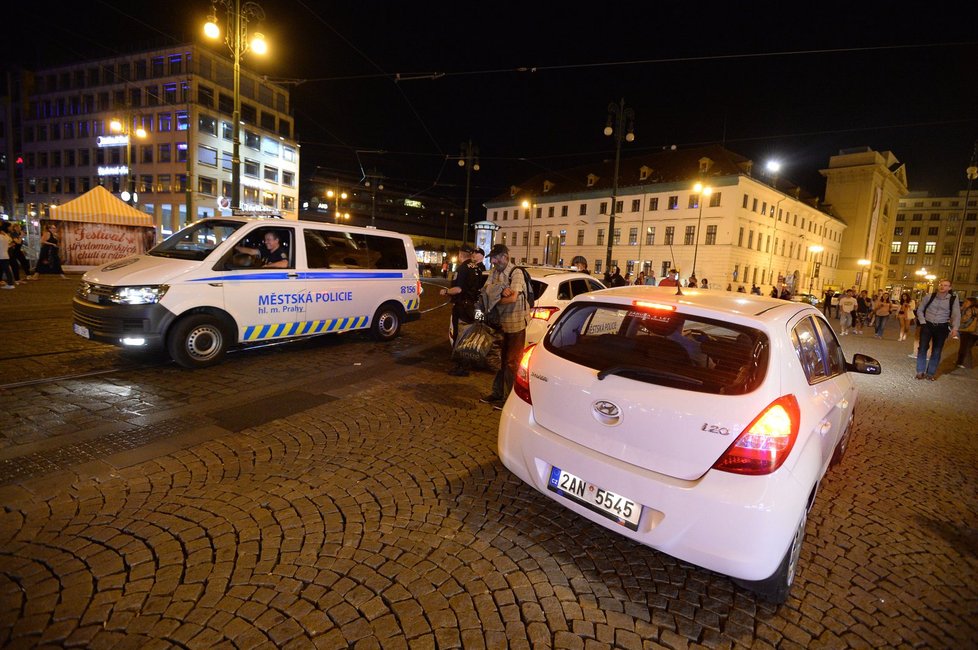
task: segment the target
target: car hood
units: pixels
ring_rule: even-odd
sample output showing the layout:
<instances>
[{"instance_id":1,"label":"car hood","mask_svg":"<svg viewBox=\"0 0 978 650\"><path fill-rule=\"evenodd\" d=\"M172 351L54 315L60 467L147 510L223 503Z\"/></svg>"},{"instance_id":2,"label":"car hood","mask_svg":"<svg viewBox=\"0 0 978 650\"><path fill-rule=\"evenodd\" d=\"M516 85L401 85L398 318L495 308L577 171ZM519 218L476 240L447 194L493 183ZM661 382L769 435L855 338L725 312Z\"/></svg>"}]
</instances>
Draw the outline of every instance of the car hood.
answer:
<instances>
[{"instance_id":1,"label":"car hood","mask_svg":"<svg viewBox=\"0 0 978 650\"><path fill-rule=\"evenodd\" d=\"M136 255L111 262L95 269L90 270L83 275L83 281L101 285L119 286L155 285L169 283L198 269L204 262L146 255Z\"/></svg>"}]
</instances>

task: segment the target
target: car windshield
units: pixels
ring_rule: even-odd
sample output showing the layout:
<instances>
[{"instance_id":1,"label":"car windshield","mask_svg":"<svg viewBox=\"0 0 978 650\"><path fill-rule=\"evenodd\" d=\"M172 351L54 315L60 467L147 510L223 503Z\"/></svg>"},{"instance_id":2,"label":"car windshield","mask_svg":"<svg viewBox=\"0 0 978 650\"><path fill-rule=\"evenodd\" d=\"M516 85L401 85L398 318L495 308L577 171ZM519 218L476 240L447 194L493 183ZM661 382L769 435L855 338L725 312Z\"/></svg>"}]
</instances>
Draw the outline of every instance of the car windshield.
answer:
<instances>
[{"instance_id":1,"label":"car windshield","mask_svg":"<svg viewBox=\"0 0 978 650\"><path fill-rule=\"evenodd\" d=\"M720 320L649 307L581 303L572 305L555 325L544 342L546 348L559 356L598 371L598 379L616 375L639 381L694 391L730 395L752 392L763 380L768 364L769 340L764 332L750 327L731 324Z\"/></svg>"},{"instance_id":2,"label":"car windshield","mask_svg":"<svg viewBox=\"0 0 978 650\"><path fill-rule=\"evenodd\" d=\"M208 219L194 223L175 233L148 252L149 255L161 257L174 258L195 261L202 261L219 245L227 239L237 230L245 224L237 221L226 221L218 219Z\"/></svg>"}]
</instances>

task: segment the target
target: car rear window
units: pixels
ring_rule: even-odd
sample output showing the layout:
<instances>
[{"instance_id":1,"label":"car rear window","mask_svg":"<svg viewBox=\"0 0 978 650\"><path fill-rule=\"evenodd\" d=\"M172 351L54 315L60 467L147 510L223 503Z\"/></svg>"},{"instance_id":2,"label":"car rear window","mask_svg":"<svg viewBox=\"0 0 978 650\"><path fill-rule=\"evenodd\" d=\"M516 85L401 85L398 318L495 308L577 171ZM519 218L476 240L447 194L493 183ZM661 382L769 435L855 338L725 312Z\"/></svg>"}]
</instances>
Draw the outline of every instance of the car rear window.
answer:
<instances>
[{"instance_id":1,"label":"car rear window","mask_svg":"<svg viewBox=\"0 0 978 650\"><path fill-rule=\"evenodd\" d=\"M570 305L544 341L545 347L558 356L607 374L615 374L639 381L700 392L733 395L751 392L762 382L767 368L770 348L766 334L759 330L714 319L653 307L583 303Z\"/></svg>"}]
</instances>

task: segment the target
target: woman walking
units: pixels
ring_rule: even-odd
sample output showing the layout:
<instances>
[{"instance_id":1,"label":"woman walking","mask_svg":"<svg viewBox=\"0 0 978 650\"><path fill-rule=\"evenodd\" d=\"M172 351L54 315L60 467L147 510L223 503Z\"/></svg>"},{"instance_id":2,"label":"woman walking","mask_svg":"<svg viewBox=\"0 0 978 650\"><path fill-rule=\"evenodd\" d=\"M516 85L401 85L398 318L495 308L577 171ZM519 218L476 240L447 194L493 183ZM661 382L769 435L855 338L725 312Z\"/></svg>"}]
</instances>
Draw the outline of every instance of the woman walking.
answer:
<instances>
[{"instance_id":1,"label":"woman walking","mask_svg":"<svg viewBox=\"0 0 978 650\"><path fill-rule=\"evenodd\" d=\"M9 249L13 243L9 233L11 223L4 221L0 223L0 274L5 282L1 289L14 289L16 284L14 276L11 270L9 253Z\"/></svg>"},{"instance_id":2,"label":"woman walking","mask_svg":"<svg viewBox=\"0 0 978 650\"><path fill-rule=\"evenodd\" d=\"M901 294L897 315L900 328L899 341L905 341L909 332L910 325L914 318L914 314L916 309L916 305L909 292L905 292Z\"/></svg>"},{"instance_id":3,"label":"woman walking","mask_svg":"<svg viewBox=\"0 0 978 650\"><path fill-rule=\"evenodd\" d=\"M964 368L973 368L972 350L978 338L978 298L971 297L964 300L961 310L961 324L959 329L960 343L956 363L957 367Z\"/></svg>"},{"instance_id":4,"label":"woman walking","mask_svg":"<svg viewBox=\"0 0 978 650\"><path fill-rule=\"evenodd\" d=\"M60 242L57 236L57 227L53 224L49 224L42 236L41 243L41 250L35 274L40 273L53 274L57 273L64 279L66 279L61 266L60 251Z\"/></svg>"}]
</instances>

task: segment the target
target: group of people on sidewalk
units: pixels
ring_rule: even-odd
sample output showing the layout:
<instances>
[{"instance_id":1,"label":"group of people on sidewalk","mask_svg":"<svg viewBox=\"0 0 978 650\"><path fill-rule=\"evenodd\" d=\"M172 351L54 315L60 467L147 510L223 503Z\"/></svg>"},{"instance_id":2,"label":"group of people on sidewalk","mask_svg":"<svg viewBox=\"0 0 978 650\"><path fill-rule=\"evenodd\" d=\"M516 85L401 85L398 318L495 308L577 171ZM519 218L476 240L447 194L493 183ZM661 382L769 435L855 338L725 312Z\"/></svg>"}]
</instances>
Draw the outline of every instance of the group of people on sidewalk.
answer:
<instances>
[{"instance_id":1,"label":"group of people on sidewalk","mask_svg":"<svg viewBox=\"0 0 978 650\"><path fill-rule=\"evenodd\" d=\"M906 340L915 326L915 347L910 356L916 358L916 371L914 377L919 380L936 380L943 347L948 338L960 340L956 363L957 368L973 368L972 351L978 338L978 297L970 297L960 301L951 288L951 280L943 279L938 283L936 291L923 297L918 305L907 291L902 293L899 302L894 305L885 289L872 298L865 289L857 293L854 288L837 295L832 289L826 291L823 312L826 317L832 317L833 308L840 321L840 335L862 334L864 326L873 326L875 337L882 340L889 317L895 314L900 327L898 341Z\"/></svg>"},{"instance_id":2,"label":"group of people on sidewalk","mask_svg":"<svg viewBox=\"0 0 978 650\"><path fill-rule=\"evenodd\" d=\"M3 283L0 288L11 290L29 280L36 280L39 273L47 273L58 274L65 279L61 265L61 256L60 243L55 226L49 225L42 236L40 253L37 265L32 274L30 263L24 250L24 236L19 223L4 221L0 223L0 279Z\"/></svg>"}]
</instances>

